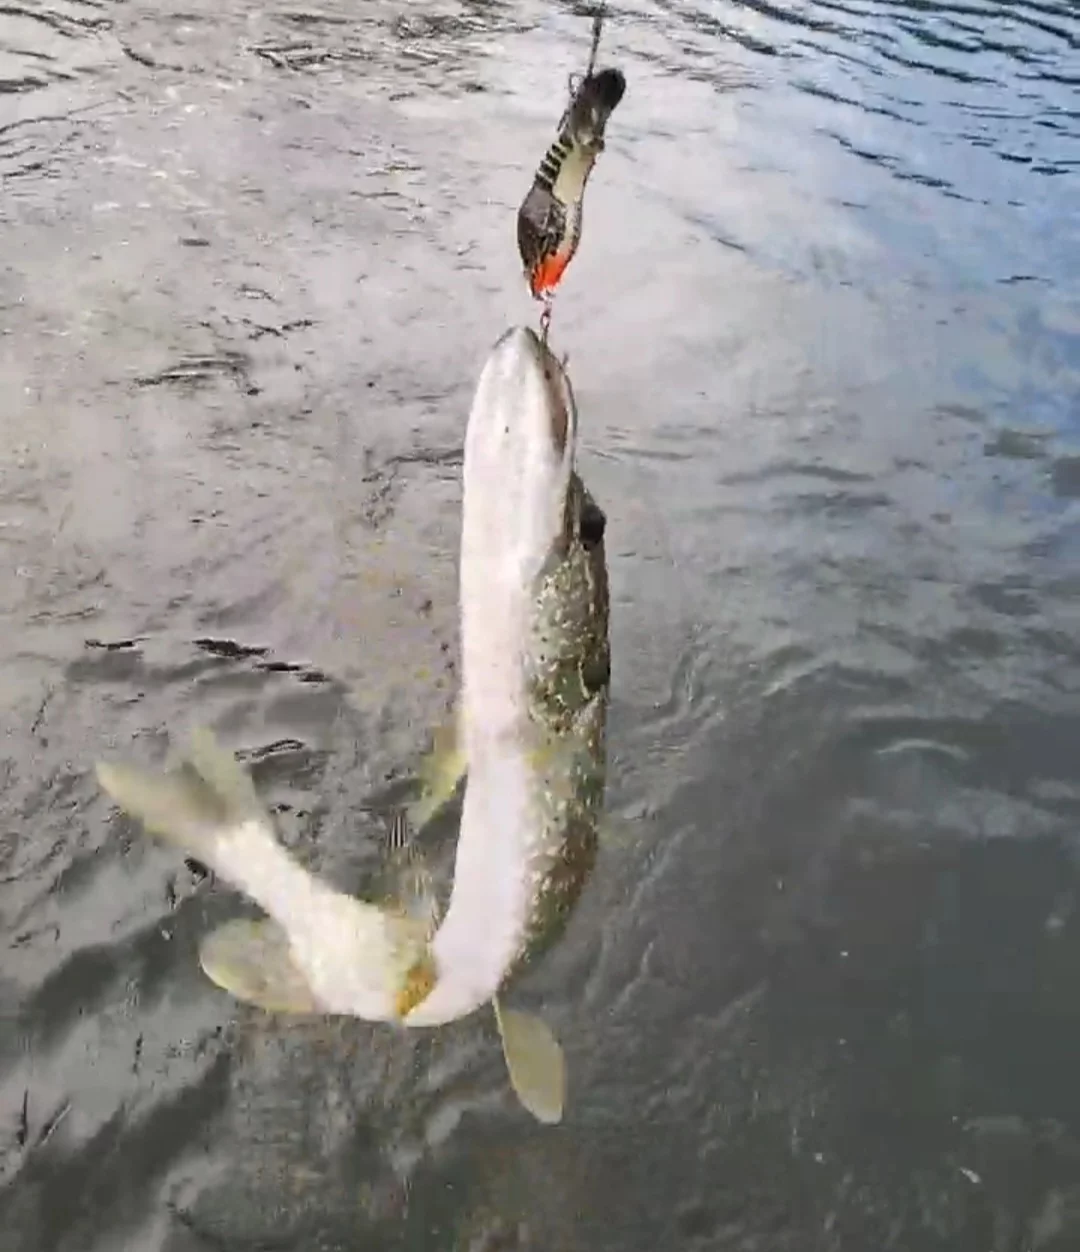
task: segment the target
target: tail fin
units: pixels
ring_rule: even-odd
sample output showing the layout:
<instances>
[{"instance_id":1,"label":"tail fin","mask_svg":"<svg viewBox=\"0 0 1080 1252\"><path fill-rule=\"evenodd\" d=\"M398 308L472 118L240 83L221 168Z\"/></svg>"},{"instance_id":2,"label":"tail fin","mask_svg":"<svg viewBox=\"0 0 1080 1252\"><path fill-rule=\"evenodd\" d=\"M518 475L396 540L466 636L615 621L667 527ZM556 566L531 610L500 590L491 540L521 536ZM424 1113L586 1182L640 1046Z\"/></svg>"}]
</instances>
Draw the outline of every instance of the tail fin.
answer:
<instances>
[{"instance_id":1,"label":"tail fin","mask_svg":"<svg viewBox=\"0 0 1080 1252\"><path fill-rule=\"evenodd\" d=\"M95 767L100 786L120 808L143 824L147 830L214 868L216 844L224 831L252 821L269 827L269 818L258 799L250 778L233 756L223 749L208 728L193 732L185 761L170 771L156 771L129 764L98 762Z\"/></svg>"},{"instance_id":2,"label":"tail fin","mask_svg":"<svg viewBox=\"0 0 1080 1252\"><path fill-rule=\"evenodd\" d=\"M207 785L211 787L227 806L229 821L265 820L266 812L257 795L251 776L240 764L234 755L222 748L209 728L198 728L191 733L188 760Z\"/></svg>"}]
</instances>

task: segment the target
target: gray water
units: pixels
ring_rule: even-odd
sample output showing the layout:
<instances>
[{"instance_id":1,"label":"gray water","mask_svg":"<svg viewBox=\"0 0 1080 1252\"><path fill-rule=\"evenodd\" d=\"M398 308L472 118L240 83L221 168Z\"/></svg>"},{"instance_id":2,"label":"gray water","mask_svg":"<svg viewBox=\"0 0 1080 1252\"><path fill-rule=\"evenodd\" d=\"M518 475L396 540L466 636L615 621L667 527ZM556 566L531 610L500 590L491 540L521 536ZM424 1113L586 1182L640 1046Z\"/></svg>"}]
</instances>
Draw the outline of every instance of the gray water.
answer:
<instances>
[{"instance_id":1,"label":"gray water","mask_svg":"<svg viewBox=\"0 0 1080 1252\"><path fill-rule=\"evenodd\" d=\"M570 1088L564 1125L539 1127L513 1101L489 1014L434 1032L268 1020L216 991L196 968L198 938L244 905L117 816L91 778L96 757L161 758L172 734L206 721L247 758L298 856L352 890L376 862L385 813L453 696L460 444L472 387L488 347L510 322L535 321L514 248L514 215L586 51L589 22L564 4L250 0L17 0L0 8L0 1168L0 1246L6 1252L510 1252L1063 1252L1080 1244L1080 221L1080 15L1070 0L805 0L791 4L630 0L615 9L602 51L629 79L589 190L583 245L560 290L552 337L569 355L583 421L582 473L608 514L614 647L609 838L566 939L524 981L517 1002L541 1010L567 1048Z\"/></svg>"}]
</instances>

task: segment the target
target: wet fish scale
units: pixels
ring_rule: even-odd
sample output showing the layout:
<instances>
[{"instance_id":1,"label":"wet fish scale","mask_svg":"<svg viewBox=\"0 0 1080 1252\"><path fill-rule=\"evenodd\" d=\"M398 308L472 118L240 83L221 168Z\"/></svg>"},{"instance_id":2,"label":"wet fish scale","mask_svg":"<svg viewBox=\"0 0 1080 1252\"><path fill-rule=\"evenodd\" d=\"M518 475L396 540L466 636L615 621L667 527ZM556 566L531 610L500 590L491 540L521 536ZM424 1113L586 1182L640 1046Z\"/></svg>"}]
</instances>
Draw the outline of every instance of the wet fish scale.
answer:
<instances>
[{"instance_id":1,"label":"wet fish scale","mask_svg":"<svg viewBox=\"0 0 1080 1252\"><path fill-rule=\"evenodd\" d=\"M571 482L571 539L565 554L546 572L536 596L531 645L526 659L532 716L553 732L565 731L570 721L609 679L610 659L608 636L609 599L606 564L602 536L587 548L582 539L582 518L586 510L599 514L597 506L575 473Z\"/></svg>"},{"instance_id":2,"label":"wet fish scale","mask_svg":"<svg viewBox=\"0 0 1080 1252\"><path fill-rule=\"evenodd\" d=\"M538 594L528 657L530 717L541 744L536 755L536 837L528 870L534 889L532 911L511 973L557 941L595 863L604 790L607 698L610 678L609 599L606 560L602 533L587 546L583 540L583 516L600 512L575 473L571 481L569 507L572 519L568 548L545 573Z\"/></svg>"}]
</instances>

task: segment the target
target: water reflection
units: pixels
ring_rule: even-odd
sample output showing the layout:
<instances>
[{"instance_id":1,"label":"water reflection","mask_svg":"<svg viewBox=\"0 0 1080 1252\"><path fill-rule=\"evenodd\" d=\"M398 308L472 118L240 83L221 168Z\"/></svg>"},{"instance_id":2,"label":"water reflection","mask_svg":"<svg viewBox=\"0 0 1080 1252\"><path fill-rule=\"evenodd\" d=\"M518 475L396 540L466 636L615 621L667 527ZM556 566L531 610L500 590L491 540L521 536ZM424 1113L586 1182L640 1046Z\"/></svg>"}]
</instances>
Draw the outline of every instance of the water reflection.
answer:
<instances>
[{"instance_id":1,"label":"water reflection","mask_svg":"<svg viewBox=\"0 0 1080 1252\"><path fill-rule=\"evenodd\" d=\"M582 407L585 476L608 508L613 614L612 796L639 833L603 852L573 928L531 987L569 1051L569 1121L555 1138L521 1123L508 1105L497 1054L470 1026L390 1052L362 1025L287 1032L218 1000L199 980L194 944L232 905L207 883L112 829L87 774L91 761L197 714L247 746L288 842L349 888L371 868L379 806L453 692L457 449L482 346L530 309L513 252L513 217L588 37L576 9L534 3L352 6L48 3L0 13L0 160L5 248L0 277L0 614L7 643L0 682L0 913L5 941L0 1046L0 1218L31 1252L129 1248L598 1248L1063 1249L1075 1246L1080 1215L1076 1093L1076 759L1080 204L1075 11L1068 3L619 4L604 43L630 83L590 193L584 239L556 318Z\"/></svg>"}]
</instances>

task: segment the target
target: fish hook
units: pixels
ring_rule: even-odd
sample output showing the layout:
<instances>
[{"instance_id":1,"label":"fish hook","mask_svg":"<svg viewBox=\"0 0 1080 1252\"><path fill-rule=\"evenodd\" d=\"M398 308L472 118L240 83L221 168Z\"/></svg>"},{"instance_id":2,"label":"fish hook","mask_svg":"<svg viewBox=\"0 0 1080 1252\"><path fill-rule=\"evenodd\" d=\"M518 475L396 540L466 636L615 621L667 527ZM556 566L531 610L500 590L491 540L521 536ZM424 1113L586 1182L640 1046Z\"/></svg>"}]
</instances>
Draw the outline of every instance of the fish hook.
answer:
<instances>
[{"instance_id":1,"label":"fish hook","mask_svg":"<svg viewBox=\"0 0 1080 1252\"><path fill-rule=\"evenodd\" d=\"M599 4L594 8L590 51L584 73L571 72L568 76L568 94L572 102L582 84L593 75L606 11L604 4Z\"/></svg>"},{"instance_id":2,"label":"fish hook","mask_svg":"<svg viewBox=\"0 0 1080 1252\"><path fill-rule=\"evenodd\" d=\"M600 3L593 9L593 21L591 47L584 77L586 79L592 76L595 67L597 54L603 26L604 19L606 15L606 7L604 3Z\"/></svg>"}]
</instances>

